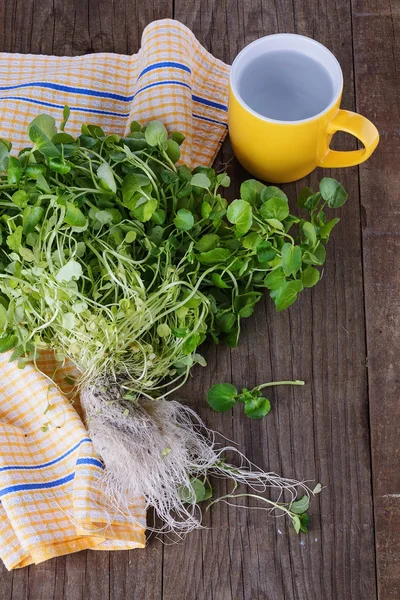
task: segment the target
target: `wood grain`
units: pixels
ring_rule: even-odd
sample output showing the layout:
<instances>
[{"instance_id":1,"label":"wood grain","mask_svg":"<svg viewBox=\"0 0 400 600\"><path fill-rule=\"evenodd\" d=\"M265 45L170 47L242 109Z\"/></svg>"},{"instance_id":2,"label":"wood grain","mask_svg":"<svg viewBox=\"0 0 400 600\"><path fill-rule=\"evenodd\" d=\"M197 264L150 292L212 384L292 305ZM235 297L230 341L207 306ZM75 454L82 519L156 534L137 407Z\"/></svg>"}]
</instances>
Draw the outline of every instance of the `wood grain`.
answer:
<instances>
[{"instance_id":1,"label":"wood grain","mask_svg":"<svg viewBox=\"0 0 400 600\"><path fill-rule=\"evenodd\" d=\"M400 75L397 67L400 56L400 12L398 4L387 2L384 6L377 0L355 0L353 4L355 63L357 109L374 120L381 134L381 143L373 158L360 168L360 184L363 214L362 225L368 359L368 370L372 448L378 579L379 597L385 600L397 600L400 595L400 474L399 470L400 448L399 444L400 424L399 381L400 331L400 273L399 268L400 244L398 224L400 215L399 194L400 128Z\"/></svg>"},{"instance_id":2,"label":"wood grain","mask_svg":"<svg viewBox=\"0 0 400 600\"><path fill-rule=\"evenodd\" d=\"M341 210L342 221L333 234L322 281L315 289L305 292L297 304L278 316L267 297L258 307L254 316L245 323L238 350L206 345L207 369L197 369L180 396L197 409L207 424L236 441L249 458L262 467L290 476L320 481L327 487L313 505L311 533L297 537L284 522L266 518L264 513L217 505L205 516L205 529L192 534L182 543L164 546L152 539L146 551L116 552L82 552L8 574L0 565L0 599L90 600L316 600L376 600L374 529L372 502L369 421L371 425L380 600L391 600L398 597L400 549L398 545L400 516L399 481L395 468L399 418L395 391L398 348L398 237L394 213L398 208L395 184L399 154L398 74L394 62L398 57L399 13L375 0L162 0L142 2L131 0L39 0L0 0L0 51L74 55L98 51L137 52L143 27L154 19L174 16L192 29L204 45L219 58L229 63L244 45L265 34L286 31L309 35L327 45L341 61L345 82L343 106L366 113L381 128L383 144L374 157L359 172L357 168L333 172L349 192L350 200ZM204 401L206 391L213 382L230 381L239 387L273 379L304 378L308 384L302 389L281 388L269 395L274 408L262 422L251 422L236 410L231 417L210 412ZM246 174L234 160L228 140L218 160L227 164L233 181L232 200ZM302 182L284 187L292 201L302 185L314 184L327 172L320 170ZM355 147L354 140L345 136L334 142L349 150ZM221 482L215 486L219 493L229 489Z\"/></svg>"}]
</instances>

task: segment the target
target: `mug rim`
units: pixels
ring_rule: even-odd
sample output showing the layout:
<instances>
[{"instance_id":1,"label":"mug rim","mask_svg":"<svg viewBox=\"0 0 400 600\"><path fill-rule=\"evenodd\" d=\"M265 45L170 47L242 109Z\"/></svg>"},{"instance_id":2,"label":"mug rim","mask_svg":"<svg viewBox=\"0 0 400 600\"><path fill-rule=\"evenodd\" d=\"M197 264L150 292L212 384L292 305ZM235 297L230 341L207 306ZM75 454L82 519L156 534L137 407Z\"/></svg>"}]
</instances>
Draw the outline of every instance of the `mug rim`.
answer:
<instances>
[{"instance_id":1,"label":"mug rim","mask_svg":"<svg viewBox=\"0 0 400 600\"><path fill-rule=\"evenodd\" d=\"M312 38L298 34L288 33L278 33L261 37L246 45L236 56L231 66L230 75L230 88L237 101L241 104L244 109L256 117L266 122L278 124L293 125L310 122L319 118L329 111L335 105L343 90L343 73L339 62L335 55L323 44ZM339 83L338 88L334 94L332 100L323 110L316 114L305 119L295 120L280 120L267 117L251 108L243 99L239 93L237 83L234 78L235 71L238 67L241 58L248 52L249 48L262 43L264 40L272 38L282 38L284 37L301 38L309 43L317 46L323 48L326 52L330 54L337 68L339 75ZM327 69L330 75L330 71Z\"/></svg>"}]
</instances>

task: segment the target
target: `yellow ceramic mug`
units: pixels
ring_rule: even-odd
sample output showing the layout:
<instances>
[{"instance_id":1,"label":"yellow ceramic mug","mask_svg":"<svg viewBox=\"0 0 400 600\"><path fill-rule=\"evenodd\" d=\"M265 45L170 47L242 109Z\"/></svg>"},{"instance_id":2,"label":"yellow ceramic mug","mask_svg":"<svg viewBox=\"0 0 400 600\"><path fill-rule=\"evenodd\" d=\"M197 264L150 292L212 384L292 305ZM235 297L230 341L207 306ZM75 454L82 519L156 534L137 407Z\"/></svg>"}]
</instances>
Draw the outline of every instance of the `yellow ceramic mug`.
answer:
<instances>
[{"instance_id":1,"label":"yellow ceramic mug","mask_svg":"<svg viewBox=\"0 0 400 600\"><path fill-rule=\"evenodd\" d=\"M372 154L379 141L379 135L375 126L363 116L340 108L343 85L343 75L338 61L330 51L315 40L295 34L275 34L258 39L243 49L233 62L230 78L229 117L229 132L234 152L241 164L256 177L270 182L283 183L300 179L314 170L316 166L331 168L354 166L363 162ZM350 151L334 151L329 147L332 136L337 130L352 134L362 142L364 149Z\"/></svg>"}]
</instances>

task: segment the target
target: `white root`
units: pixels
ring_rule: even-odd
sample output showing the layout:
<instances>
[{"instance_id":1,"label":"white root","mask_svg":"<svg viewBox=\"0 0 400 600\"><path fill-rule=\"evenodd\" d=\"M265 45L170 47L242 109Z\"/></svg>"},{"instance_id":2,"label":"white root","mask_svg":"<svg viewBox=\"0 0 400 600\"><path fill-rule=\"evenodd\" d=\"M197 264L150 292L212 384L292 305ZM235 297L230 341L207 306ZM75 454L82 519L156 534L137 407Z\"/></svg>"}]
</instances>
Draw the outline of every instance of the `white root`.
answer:
<instances>
[{"instance_id":1,"label":"white root","mask_svg":"<svg viewBox=\"0 0 400 600\"><path fill-rule=\"evenodd\" d=\"M118 509L127 512L133 497L144 496L147 507L153 507L162 524L157 530L183 535L201 526L201 510L195 500L195 494L191 482L192 477L204 480L211 476L228 478L238 484L245 484L257 492L263 492L269 487L279 488L281 492L288 490L294 500L298 489L309 496L310 491L305 483L283 478L274 473L263 472L253 465L233 446L218 448L215 439L215 432L208 430L198 415L192 410L176 401L142 399L135 403L123 399L119 384L102 379L93 384L84 386L81 392L81 401L86 417L87 426L95 448L105 464L104 483L109 496ZM229 464L223 459L228 451L239 457L239 463L236 467ZM186 501L182 501L182 490L186 490L184 495Z\"/></svg>"}]
</instances>

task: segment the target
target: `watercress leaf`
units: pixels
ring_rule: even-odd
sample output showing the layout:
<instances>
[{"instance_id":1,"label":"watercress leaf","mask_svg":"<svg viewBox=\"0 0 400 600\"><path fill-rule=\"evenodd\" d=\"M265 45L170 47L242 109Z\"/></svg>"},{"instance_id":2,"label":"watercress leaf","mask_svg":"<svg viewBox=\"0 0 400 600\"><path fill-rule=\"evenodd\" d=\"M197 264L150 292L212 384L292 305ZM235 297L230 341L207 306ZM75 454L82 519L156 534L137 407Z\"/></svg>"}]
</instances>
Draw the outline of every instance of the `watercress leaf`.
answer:
<instances>
[{"instance_id":1,"label":"watercress leaf","mask_svg":"<svg viewBox=\"0 0 400 600\"><path fill-rule=\"evenodd\" d=\"M20 248L22 239L23 228L22 226L18 226L12 234L8 235L7 239L6 240L8 247L12 250L16 252L18 252L19 248Z\"/></svg>"},{"instance_id":2,"label":"watercress leaf","mask_svg":"<svg viewBox=\"0 0 400 600\"><path fill-rule=\"evenodd\" d=\"M178 491L179 497L182 502L190 504L198 503L206 500L211 497L212 493L212 489L210 494L210 488L205 486L205 485L200 479L196 478L192 478L190 481L190 486L182 486Z\"/></svg>"},{"instance_id":3,"label":"watercress leaf","mask_svg":"<svg viewBox=\"0 0 400 600\"><path fill-rule=\"evenodd\" d=\"M35 228L41 221L44 215L44 208L40 206L26 206L23 212L23 232L25 235L34 232Z\"/></svg>"},{"instance_id":4,"label":"watercress leaf","mask_svg":"<svg viewBox=\"0 0 400 600\"><path fill-rule=\"evenodd\" d=\"M300 268L302 260L302 255L300 246L294 246L290 243L285 243L282 248L282 265L283 271L286 276L295 275Z\"/></svg>"},{"instance_id":5,"label":"watercress leaf","mask_svg":"<svg viewBox=\"0 0 400 600\"><path fill-rule=\"evenodd\" d=\"M243 294L239 294L235 299L234 303L236 312L238 313L240 317L249 317L253 313L255 304L259 301L262 296L261 292L248 292Z\"/></svg>"},{"instance_id":6,"label":"watercress leaf","mask_svg":"<svg viewBox=\"0 0 400 600\"><path fill-rule=\"evenodd\" d=\"M146 199L148 198L141 198L136 204L135 208L132 211L134 215L139 221L143 223L149 221L152 217L158 205L158 201L154 198Z\"/></svg>"},{"instance_id":7,"label":"watercress leaf","mask_svg":"<svg viewBox=\"0 0 400 600\"><path fill-rule=\"evenodd\" d=\"M21 178L23 170L19 159L10 155L8 163L7 174L8 184L11 186L17 186Z\"/></svg>"},{"instance_id":8,"label":"watercress leaf","mask_svg":"<svg viewBox=\"0 0 400 600\"><path fill-rule=\"evenodd\" d=\"M255 418L253 419L261 418L265 416L270 412L271 408L270 402L267 398L263 397L258 397L253 396L245 399L244 410L245 414L250 418Z\"/></svg>"},{"instance_id":9,"label":"watercress leaf","mask_svg":"<svg viewBox=\"0 0 400 600\"><path fill-rule=\"evenodd\" d=\"M3 331L6 325L8 320L7 313L7 309L1 303L0 305L0 330Z\"/></svg>"},{"instance_id":10,"label":"watercress leaf","mask_svg":"<svg viewBox=\"0 0 400 600\"><path fill-rule=\"evenodd\" d=\"M341 206L347 201L348 195L341 184L336 180L332 178L325 177L321 180L319 188L323 199L327 201L330 208L337 208Z\"/></svg>"},{"instance_id":11,"label":"watercress leaf","mask_svg":"<svg viewBox=\"0 0 400 600\"><path fill-rule=\"evenodd\" d=\"M95 214L95 219L102 224L102 225L107 224L112 222L113 218L112 214L110 212L106 210L101 210L103 211L97 211Z\"/></svg>"},{"instance_id":12,"label":"watercress leaf","mask_svg":"<svg viewBox=\"0 0 400 600\"><path fill-rule=\"evenodd\" d=\"M298 196L297 201L296 203L299 208L305 208L305 204L309 196L313 195L313 191L308 187L304 187L300 192Z\"/></svg>"},{"instance_id":13,"label":"watercress leaf","mask_svg":"<svg viewBox=\"0 0 400 600\"><path fill-rule=\"evenodd\" d=\"M286 282L286 278L282 268L280 267L270 272L265 278L264 281L264 286L271 290L275 290L279 288Z\"/></svg>"},{"instance_id":14,"label":"watercress leaf","mask_svg":"<svg viewBox=\"0 0 400 600\"><path fill-rule=\"evenodd\" d=\"M216 234L206 234L201 237L195 245L195 249L201 252L205 252L213 249L217 247L220 240L219 236Z\"/></svg>"},{"instance_id":15,"label":"watercress leaf","mask_svg":"<svg viewBox=\"0 0 400 600\"><path fill-rule=\"evenodd\" d=\"M220 330L224 333L228 333L234 326L237 320L237 318L235 314L231 312L226 312L221 315L217 317L216 322Z\"/></svg>"},{"instance_id":16,"label":"watercress leaf","mask_svg":"<svg viewBox=\"0 0 400 600\"><path fill-rule=\"evenodd\" d=\"M84 227L87 221L85 216L81 210L71 202L66 202L66 211L64 217L64 222L71 226L80 227Z\"/></svg>"},{"instance_id":17,"label":"watercress leaf","mask_svg":"<svg viewBox=\"0 0 400 600\"><path fill-rule=\"evenodd\" d=\"M173 132L171 136L172 140L178 144L180 146L184 142L185 138L185 137L182 133L178 132Z\"/></svg>"},{"instance_id":18,"label":"watercress leaf","mask_svg":"<svg viewBox=\"0 0 400 600\"><path fill-rule=\"evenodd\" d=\"M230 178L226 173L222 173L217 176L217 184L222 187L227 188L230 186L230 182L231 182Z\"/></svg>"},{"instance_id":19,"label":"watercress leaf","mask_svg":"<svg viewBox=\"0 0 400 600\"><path fill-rule=\"evenodd\" d=\"M13 335L9 334L10 335L4 335L0 337L0 353L2 353L8 351L12 349L17 345L18 341L17 335Z\"/></svg>"},{"instance_id":20,"label":"watercress leaf","mask_svg":"<svg viewBox=\"0 0 400 600\"><path fill-rule=\"evenodd\" d=\"M117 189L113 171L109 163L104 162L97 168L97 175L99 178L101 183L105 189L116 193Z\"/></svg>"},{"instance_id":21,"label":"watercress leaf","mask_svg":"<svg viewBox=\"0 0 400 600\"><path fill-rule=\"evenodd\" d=\"M326 252L325 248L322 243L319 243L317 247L314 249L313 254L314 258L318 261L317 263L318 265L322 265L325 261L326 257Z\"/></svg>"},{"instance_id":22,"label":"watercress leaf","mask_svg":"<svg viewBox=\"0 0 400 600\"><path fill-rule=\"evenodd\" d=\"M241 241L242 244L246 249L255 250L258 245L259 244L263 241L261 236L256 232L252 232L243 237Z\"/></svg>"},{"instance_id":23,"label":"watercress leaf","mask_svg":"<svg viewBox=\"0 0 400 600\"><path fill-rule=\"evenodd\" d=\"M194 222L194 216L189 210L185 209L179 209L174 219L174 223L177 229L183 231L188 231L193 228Z\"/></svg>"},{"instance_id":24,"label":"watercress leaf","mask_svg":"<svg viewBox=\"0 0 400 600\"><path fill-rule=\"evenodd\" d=\"M223 336L223 340L228 347L231 348L236 348L238 344L238 342L240 330L238 326L232 328L231 331Z\"/></svg>"},{"instance_id":25,"label":"watercress leaf","mask_svg":"<svg viewBox=\"0 0 400 600\"><path fill-rule=\"evenodd\" d=\"M65 127L70 115L70 107L67 105L65 105L63 109L63 119L60 125L61 132L62 131L64 131Z\"/></svg>"},{"instance_id":26,"label":"watercress leaf","mask_svg":"<svg viewBox=\"0 0 400 600\"><path fill-rule=\"evenodd\" d=\"M136 121L132 121L130 125L130 131L133 132L139 132L142 130L142 126Z\"/></svg>"},{"instance_id":27,"label":"watercress leaf","mask_svg":"<svg viewBox=\"0 0 400 600\"><path fill-rule=\"evenodd\" d=\"M319 232L320 238L327 241L332 230L335 226L341 220L338 218L333 218L322 227L321 228Z\"/></svg>"},{"instance_id":28,"label":"watercress leaf","mask_svg":"<svg viewBox=\"0 0 400 600\"><path fill-rule=\"evenodd\" d=\"M316 285L316 284L319 280L320 275L318 270L311 266L308 266L302 273L302 282L304 287L306 288L310 288Z\"/></svg>"},{"instance_id":29,"label":"watercress leaf","mask_svg":"<svg viewBox=\"0 0 400 600\"><path fill-rule=\"evenodd\" d=\"M71 258L57 273L55 277L56 281L60 283L61 282L69 282L73 280L79 280L82 275L82 266L78 262Z\"/></svg>"},{"instance_id":30,"label":"watercress leaf","mask_svg":"<svg viewBox=\"0 0 400 600\"><path fill-rule=\"evenodd\" d=\"M137 238L137 234L136 231L128 231L125 236L124 241L129 244L133 243L136 239Z\"/></svg>"},{"instance_id":31,"label":"watercress leaf","mask_svg":"<svg viewBox=\"0 0 400 600\"><path fill-rule=\"evenodd\" d=\"M224 289L231 287L223 280L221 275L215 272L214 271L211 275L211 279L213 283L217 288Z\"/></svg>"},{"instance_id":32,"label":"watercress leaf","mask_svg":"<svg viewBox=\"0 0 400 600\"><path fill-rule=\"evenodd\" d=\"M201 263L207 265L212 265L220 263L224 263L231 257L231 253L229 249L225 248L216 248L210 251L204 252L197 255L197 260Z\"/></svg>"},{"instance_id":33,"label":"watercress leaf","mask_svg":"<svg viewBox=\"0 0 400 600\"><path fill-rule=\"evenodd\" d=\"M304 532L308 532L308 527L307 527L310 522L310 518L308 514L306 513L302 513L304 514L299 515L300 523L301 521L300 531Z\"/></svg>"},{"instance_id":34,"label":"watercress leaf","mask_svg":"<svg viewBox=\"0 0 400 600\"><path fill-rule=\"evenodd\" d=\"M192 177L190 183L193 186L199 187L200 188L207 189L211 186L211 182L209 178L206 174L202 173L195 173Z\"/></svg>"},{"instance_id":35,"label":"watercress leaf","mask_svg":"<svg viewBox=\"0 0 400 600\"><path fill-rule=\"evenodd\" d=\"M279 231L284 231L284 225L278 220L274 218L267 218L269 219L265 219L266 223L272 227L274 229L281 230Z\"/></svg>"},{"instance_id":36,"label":"watercress leaf","mask_svg":"<svg viewBox=\"0 0 400 600\"><path fill-rule=\"evenodd\" d=\"M321 198L321 194L322 193L318 192L316 193L311 195L305 200L304 207L308 209L310 211L314 210Z\"/></svg>"},{"instance_id":37,"label":"watercress leaf","mask_svg":"<svg viewBox=\"0 0 400 600\"><path fill-rule=\"evenodd\" d=\"M300 515L307 512L308 509L310 504L309 497L305 495L300 498L300 499L295 501L290 504L289 510L294 513Z\"/></svg>"},{"instance_id":38,"label":"watercress leaf","mask_svg":"<svg viewBox=\"0 0 400 600\"><path fill-rule=\"evenodd\" d=\"M171 330L168 324L164 323L157 325L157 333L161 338L165 338L169 336L171 334Z\"/></svg>"},{"instance_id":39,"label":"watercress leaf","mask_svg":"<svg viewBox=\"0 0 400 600\"><path fill-rule=\"evenodd\" d=\"M39 175L43 175L42 176L46 174L46 166L41 164L32 164L27 166L25 170L25 174L30 178L36 180L38 180Z\"/></svg>"},{"instance_id":40,"label":"watercress leaf","mask_svg":"<svg viewBox=\"0 0 400 600\"><path fill-rule=\"evenodd\" d=\"M200 343L200 334L197 332L188 337L184 342L182 346L182 352L187 355L192 353Z\"/></svg>"},{"instance_id":41,"label":"watercress leaf","mask_svg":"<svg viewBox=\"0 0 400 600\"><path fill-rule=\"evenodd\" d=\"M167 144L166 152L168 156L173 163L177 163L180 157L181 153L180 148L177 142L172 139L168 139Z\"/></svg>"},{"instance_id":42,"label":"watercress leaf","mask_svg":"<svg viewBox=\"0 0 400 600\"><path fill-rule=\"evenodd\" d=\"M272 247L270 242L263 241L256 247L256 252L259 263L265 263L273 260L276 255L276 250Z\"/></svg>"},{"instance_id":43,"label":"watercress leaf","mask_svg":"<svg viewBox=\"0 0 400 600\"><path fill-rule=\"evenodd\" d=\"M48 158L60 157L61 153L52 141L51 141L53 137L57 132L54 118L48 115L43 114L38 116L32 121L28 127L28 133L30 140L34 143L36 148L40 153Z\"/></svg>"},{"instance_id":44,"label":"watercress leaf","mask_svg":"<svg viewBox=\"0 0 400 600\"><path fill-rule=\"evenodd\" d=\"M7 142L5 140L1 139L0 140L0 172L4 171L6 168L6 164L8 160L9 156L9 149L5 142Z\"/></svg>"},{"instance_id":45,"label":"watercress leaf","mask_svg":"<svg viewBox=\"0 0 400 600\"><path fill-rule=\"evenodd\" d=\"M35 257L34 256L33 252L28 248L22 247L22 245L19 249L19 253L22 258L26 261L29 262L33 262Z\"/></svg>"},{"instance_id":46,"label":"watercress leaf","mask_svg":"<svg viewBox=\"0 0 400 600\"><path fill-rule=\"evenodd\" d=\"M148 145L152 147L161 146L167 142L168 138L168 134L167 130L163 124L160 121L156 120L151 122L146 126L145 133L145 138Z\"/></svg>"},{"instance_id":47,"label":"watercress leaf","mask_svg":"<svg viewBox=\"0 0 400 600\"><path fill-rule=\"evenodd\" d=\"M222 384L216 384L210 388L207 394L207 401L211 408L217 412L224 412L228 410L232 409L236 402L236 398L238 394L237 389L232 385L228 383Z\"/></svg>"},{"instance_id":48,"label":"watercress leaf","mask_svg":"<svg viewBox=\"0 0 400 600\"><path fill-rule=\"evenodd\" d=\"M298 292L302 291L303 287L302 282L298 280L292 280L290 281L286 281L282 286L277 289L271 291L270 294L273 299L274 300L277 312L284 310L294 303L297 298Z\"/></svg>"},{"instance_id":49,"label":"watercress leaf","mask_svg":"<svg viewBox=\"0 0 400 600\"><path fill-rule=\"evenodd\" d=\"M15 204L21 208L23 208L27 206L28 202L28 197L27 193L23 190L19 190L15 192L14 193L11 198L14 204Z\"/></svg>"},{"instance_id":50,"label":"watercress leaf","mask_svg":"<svg viewBox=\"0 0 400 600\"><path fill-rule=\"evenodd\" d=\"M49 165L50 169L58 173L62 174L66 174L70 172L71 170L71 166L62 158L51 158L49 162Z\"/></svg>"},{"instance_id":51,"label":"watercress leaf","mask_svg":"<svg viewBox=\"0 0 400 600\"><path fill-rule=\"evenodd\" d=\"M288 202L286 199L278 197L272 197L263 203L260 209L260 213L264 219L277 219L278 221L282 221L288 217L289 213L289 209Z\"/></svg>"},{"instance_id":52,"label":"watercress leaf","mask_svg":"<svg viewBox=\"0 0 400 600\"><path fill-rule=\"evenodd\" d=\"M46 193L49 194L51 193L51 189L47 181L43 175L42 173L38 173L36 183L36 187L40 189L41 191Z\"/></svg>"},{"instance_id":53,"label":"watercress leaf","mask_svg":"<svg viewBox=\"0 0 400 600\"><path fill-rule=\"evenodd\" d=\"M297 534L299 534L301 527L301 523L300 519L298 515L294 515L292 518L292 524Z\"/></svg>"},{"instance_id":54,"label":"watercress leaf","mask_svg":"<svg viewBox=\"0 0 400 600\"><path fill-rule=\"evenodd\" d=\"M243 236L251 228L252 224L252 211L251 207L249 203L243 200L234 200L229 206L227 210L227 217L230 223L235 224L235 232L238 237Z\"/></svg>"},{"instance_id":55,"label":"watercress leaf","mask_svg":"<svg viewBox=\"0 0 400 600\"><path fill-rule=\"evenodd\" d=\"M240 195L241 199L249 203L250 205L255 206L260 198L262 191L265 187L265 185L258 181L254 179L250 179L245 181L241 184L240 191Z\"/></svg>"},{"instance_id":56,"label":"watercress leaf","mask_svg":"<svg viewBox=\"0 0 400 600\"><path fill-rule=\"evenodd\" d=\"M304 233L312 247L316 246L317 240L317 236L316 231L314 225L310 222L307 221L303 223L302 228Z\"/></svg>"},{"instance_id":57,"label":"watercress leaf","mask_svg":"<svg viewBox=\"0 0 400 600\"><path fill-rule=\"evenodd\" d=\"M136 192L140 192L150 184L150 180L145 176L141 174L133 173L128 173L125 177L122 184L122 195L124 204L129 207L130 201Z\"/></svg>"}]
</instances>

